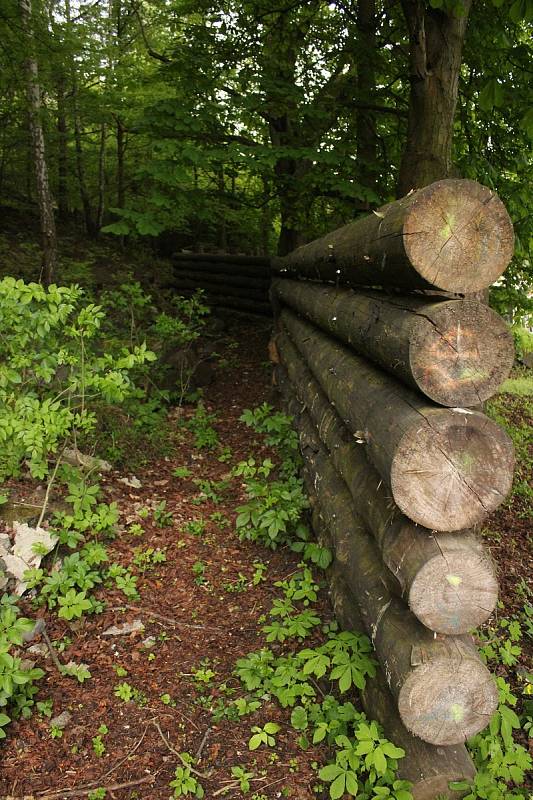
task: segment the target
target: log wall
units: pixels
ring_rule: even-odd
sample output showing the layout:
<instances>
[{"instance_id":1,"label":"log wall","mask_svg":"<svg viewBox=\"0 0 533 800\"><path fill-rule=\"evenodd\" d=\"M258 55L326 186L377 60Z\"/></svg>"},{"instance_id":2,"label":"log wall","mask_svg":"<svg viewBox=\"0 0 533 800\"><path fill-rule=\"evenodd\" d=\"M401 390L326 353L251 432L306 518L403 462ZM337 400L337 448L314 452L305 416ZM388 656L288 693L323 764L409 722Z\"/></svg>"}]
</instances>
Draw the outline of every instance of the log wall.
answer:
<instances>
[{"instance_id":1,"label":"log wall","mask_svg":"<svg viewBox=\"0 0 533 800\"><path fill-rule=\"evenodd\" d=\"M184 296L188 296L198 289L203 289L206 303L212 307L245 313L270 316L272 312L269 298L270 276L270 259L261 257L236 254L219 254L175 253L172 257L174 267L171 287Z\"/></svg>"},{"instance_id":2,"label":"log wall","mask_svg":"<svg viewBox=\"0 0 533 800\"><path fill-rule=\"evenodd\" d=\"M318 538L329 545L335 557L329 573L332 601L341 627L364 630L372 640L381 667L378 680L363 693L362 703L383 726L387 735L407 751L401 775L413 781L416 800L455 796L448 781L473 778L473 766L462 743L487 725L499 702L495 682L480 659L470 631L487 620L497 604L496 570L475 528L505 499L511 487L514 462L513 446L507 434L479 410L508 375L514 356L511 336L505 323L484 304L457 294L483 290L501 274L512 256L513 228L501 201L489 190L471 181L438 182L299 249L282 260L274 259L271 298L275 314L274 334L269 349L274 365L274 381L298 431L305 479L313 506L312 524Z\"/></svg>"}]
</instances>

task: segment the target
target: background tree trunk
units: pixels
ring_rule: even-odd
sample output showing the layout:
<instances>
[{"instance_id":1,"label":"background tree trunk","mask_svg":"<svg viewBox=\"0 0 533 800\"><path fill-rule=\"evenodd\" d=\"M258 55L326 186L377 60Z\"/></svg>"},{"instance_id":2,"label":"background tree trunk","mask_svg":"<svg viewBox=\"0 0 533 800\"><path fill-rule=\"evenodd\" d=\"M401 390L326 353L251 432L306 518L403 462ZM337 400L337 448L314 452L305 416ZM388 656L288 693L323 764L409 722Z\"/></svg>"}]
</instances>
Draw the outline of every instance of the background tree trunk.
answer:
<instances>
[{"instance_id":1,"label":"background tree trunk","mask_svg":"<svg viewBox=\"0 0 533 800\"><path fill-rule=\"evenodd\" d=\"M463 14L428 8L424 0L402 0L402 7L409 33L410 45L410 95L407 140L400 167L397 196L401 197L414 188L420 188L436 180L452 175L452 148L453 128L458 92L458 81L467 22L472 0L462 0Z\"/></svg>"},{"instance_id":2,"label":"background tree trunk","mask_svg":"<svg viewBox=\"0 0 533 800\"><path fill-rule=\"evenodd\" d=\"M357 13L358 49L357 93L359 102L370 104L375 92L375 69L374 62L376 47L376 5L375 0L358 0ZM358 109L356 113L357 164L359 176L359 180L363 187L376 193L377 175L377 145L375 111ZM365 202L366 209L370 207L370 203Z\"/></svg>"},{"instance_id":3,"label":"background tree trunk","mask_svg":"<svg viewBox=\"0 0 533 800\"><path fill-rule=\"evenodd\" d=\"M39 82L37 61L33 53L33 39L31 23L31 17L32 11L31 0L20 0L20 5L22 25L27 41L28 52L25 64L27 83L29 122L40 218L42 245L41 280L47 285L52 282L57 260L57 248L56 231L52 196L50 191L43 130L40 118L41 108L41 96Z\"/></svg>"},{"instance_id":4,"label":"background tree trunk","mask_svg":"<svg viewBox=\"0 0 533 800\"><path fill-rule=\"evenodd\" d=\"M64 75L60 75L57 84L57 122L58 144L57 154L58 162L57 185L57 199L59 215L61 219L65 219L68 215L68 154L67 150L68 142L68 132L65 102L65 79Z\"/></svg>"}]
</instances>

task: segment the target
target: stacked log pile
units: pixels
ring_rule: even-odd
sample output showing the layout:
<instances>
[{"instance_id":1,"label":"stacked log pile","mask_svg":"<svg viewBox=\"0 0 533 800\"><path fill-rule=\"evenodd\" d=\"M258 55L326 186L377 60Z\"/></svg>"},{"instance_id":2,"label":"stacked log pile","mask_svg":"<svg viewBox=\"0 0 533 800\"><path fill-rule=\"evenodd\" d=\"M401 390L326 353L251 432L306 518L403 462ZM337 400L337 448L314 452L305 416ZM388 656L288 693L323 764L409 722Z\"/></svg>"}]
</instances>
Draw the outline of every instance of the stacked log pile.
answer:
<instances>
[{"instance_id":1,"label":"stacked log pile","mask_svg":"<svg viewBox=\"0 0 533 800\"><path fill-rule=\"evenodd\" d=\"M198 289L202 289L205 293L206 302L211 306L256 314L271 315L268 292L270 284L270 262L268 258L233 254L210 254L176 253L172 258L174 266L173 287L181 294L188 296Z\"/></svg>"},{"instance_id":2,"label":"stacked log pile","mask_svg":"<svg viewBox=\"0 0 533 800\"><path fill-rule=\"evenodd\" d=\"M513 227L498 197L472 181L446 180L430 186L276 260L271 293L276 315L275 336L271 352L276 362L275 381L298 428L306 482L312 499L314 532L335 552L330 574L332 599L341 626L368 632L381 667L377 682L370 682L361 699L369 715L379 719L387 735L407 751L400 765L401 776L413 781L416 800L453 795L448 789L449 780L472 779L473 767L463 742L487 725L499 701L495 682L480 659L470 632L489 618L498 600L494 566L474 528L505 499L511 487L514 462L513 445L505 432L478 409L508 375L513 361L513 340L504 322L485 305L457 294L482 291L502 273L512 255Z\"/></svg>"}]
</instances>

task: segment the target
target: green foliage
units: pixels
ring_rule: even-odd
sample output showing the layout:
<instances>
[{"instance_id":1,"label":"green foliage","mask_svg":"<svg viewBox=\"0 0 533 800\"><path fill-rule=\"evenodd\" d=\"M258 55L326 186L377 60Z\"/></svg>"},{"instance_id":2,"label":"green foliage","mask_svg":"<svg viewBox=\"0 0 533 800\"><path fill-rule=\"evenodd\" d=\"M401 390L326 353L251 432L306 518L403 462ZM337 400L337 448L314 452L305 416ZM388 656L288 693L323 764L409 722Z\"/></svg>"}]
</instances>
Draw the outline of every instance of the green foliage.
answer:
<instances>
[{"instance_id":1,"label":"green foliage","mask_svg":"<svg viewBox=\"0 0 533 800\"><path fill-rule=\"evenodd\" d=\"M253 734L250 738L248 744L249 750L256 750L263 744L269 747L274 747L276 743L275 735L281 728L277 723L269 722L262 727L254 726L251 728Z\"/></svg>"},{"instance_id":2,"label":"green foliage","mask_svg":"<svg viewBox=\"0 0 533 800\"><path fill-rule=\"evenodd\" d=\"M216 414L208 412L203 401L199 401L194 414L188 422L186 426L194 435L194 446L199 449L204 449L213 450L218 444L219 440L217 431L213 426L217 419Z\"/></svg>"},{"instance_id":3,"label":"green foliage","mask_svg":"<svg viewBox=\"0 0 533 800\"><path fill-rule=\"evenodd\" d=\"M16 599L4 594L0 599L0 739L5 738L6 734L4 728L13 719L21 716L29 718L34 701L34 697L38 690L36 682L45 675L44 670L37 668L24 668L21 658L11 652L13 648L21 645L23 641L23 635L33 629L34 623L30 619L20 616L19 610L16 604Z\"/></svg>"},{"instance_id":4,"label":"green foliage","mask_svg":"<svg viewBox=\"0 0 533 800\"><path fill-rule=\"evenodd\" d=\"M1 478L19 474L22 461L26 459L32 476L43 478L48 472L48 459L58 455L70 442L88 437L96 431L99 417L107 406L121 403L136 390L129 374L132 369L154 359L155 355L142 343L130 350L123 348L113 355L99 337L104 314L101 308L90 303L83 305L83 291L78 287L47 287L5 277L0 283L0 439L1 446L0 473Z\"/></svg>"},{"instance_id":5,"label":"green foliage","mask_svg":"<svg viewBox=\"0 0 533 800\"><path fill-rule=\"evenodd\" d=\"M175 778L171 781L169 785L173 790L173 797L177 798L189 795L200 799L204 797L204 789L197 779L194 768L195 760L188 752L183 752L179 754L181 765L175 768Z\"/></svg>"}]
</instances>

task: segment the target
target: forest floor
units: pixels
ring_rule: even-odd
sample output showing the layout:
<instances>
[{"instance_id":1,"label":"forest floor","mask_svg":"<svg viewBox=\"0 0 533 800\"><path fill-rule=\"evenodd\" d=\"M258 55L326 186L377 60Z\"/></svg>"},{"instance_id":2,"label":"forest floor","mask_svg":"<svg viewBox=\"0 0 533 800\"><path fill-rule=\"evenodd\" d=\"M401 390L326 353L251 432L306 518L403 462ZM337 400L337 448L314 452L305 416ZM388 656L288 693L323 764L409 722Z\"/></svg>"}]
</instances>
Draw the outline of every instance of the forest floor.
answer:
<instances>
[{"instance_id":1,"label":"forest floor","mask_svg":"<svg viewBox=\"0 0 533 800\"><path fill-rule=\"evenodd\" d=\"M267 698L258 710L242 716L224 713L233 700L246 694L234 671L236 660L265 646L264 618L281 592L275 584L298 571L299 556L286 549L273 552L258 544L239 540L235 529L236 509L245 499L242 482L229 474L235 464L252 456L259 462L270 455L261 438L239 420L244 409L274 401L267 355L270 321L232 318L221 338L214 382L205 390L204 401L220 443L211 450L195 446L195 433L183 424L195 414L192 406L170 410L168 439L160 455L131 452L132 470L121 467L101 476L105 502L117 501L121 514L116 537L105 543L111 560L137 575L139 599L125 601L124 595L112 586L101 587L96 594L105 604L104 612L68 622L45 608L34 609L30 598L21 605L26 616L43 618L54 655L39 634L20 651L45 671L37 697L42 710L10 724L0 748L0 799L89 797L122 800L167 800L173 792L169 786L185 752L196 758L195 775L209 798L265 800L282 797L305 800L317 797L316 763L324 764L327 750L318 746L302 750L290 722L291 712ZM533 462L530 436L531 400L505 393L491 402L491 413L511 431L519 456L513 498L488 520L482 532L498 567L502 598L498 610L485 627L479 643L498 652L491 669L508 680L519 696L532 663L531 496L528 480ZM269 722L279 723L275 746L249 751L251 728ZM58 667L71 661L85 664L92 676L81 684L59 673ZM37 482L26 479L11 483L12 496L28 500L39 490ZM325 625L333 620L325 586L313 608ZM234 767L249 773L250 790L241 791ZM510 641L508 629L510 619L520 622L521 636ZM132 632L111 635L110 627L132 624ZM500 647L522 651L501 658ZM194 481L211 481L203 490ZM10 532L10 525L1 523L0 532ZM153 553L164 554L165 560L153 560Z\"/></svg>"}]
</instances>

